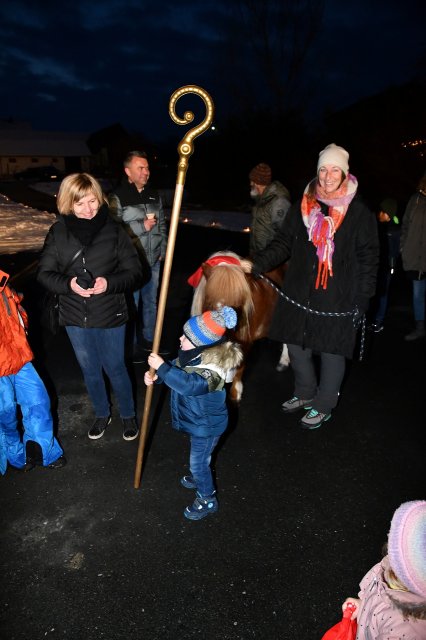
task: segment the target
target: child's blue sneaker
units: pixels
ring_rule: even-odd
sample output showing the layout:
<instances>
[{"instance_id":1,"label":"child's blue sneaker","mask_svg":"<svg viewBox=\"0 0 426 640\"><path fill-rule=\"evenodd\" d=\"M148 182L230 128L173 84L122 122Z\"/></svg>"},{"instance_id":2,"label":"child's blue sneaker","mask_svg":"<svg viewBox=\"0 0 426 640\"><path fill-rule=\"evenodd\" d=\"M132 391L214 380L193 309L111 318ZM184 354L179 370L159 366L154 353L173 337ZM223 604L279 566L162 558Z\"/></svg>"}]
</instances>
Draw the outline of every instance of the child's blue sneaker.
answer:
<instances>
[{"instance_id":1,"label":"child's blue sneaker","mask_svg":"<svg viewBox=\"0 0 426 640\"><path fill-rule=\"evenodd\" d=\"M203 497L197 493L196 498L194 502L191 506L186 507L184 511L184 515L187 519L194 520L198 520L202 519L210 514L215 513L218 509L218 501L214 495Z\"/></svg>"},{"instance_id":2,"label":"child's blue sneaker","mask_svg":"<svg viewBox=\"0 0 426 640\"><path fill-rule=\"evenodd\" d=\"M192 475L186 475L188 476L183 476L180 480L181 485L186 488L189 489L196 489L197 487L196 483Z\"/></svg>"}]
</instances>

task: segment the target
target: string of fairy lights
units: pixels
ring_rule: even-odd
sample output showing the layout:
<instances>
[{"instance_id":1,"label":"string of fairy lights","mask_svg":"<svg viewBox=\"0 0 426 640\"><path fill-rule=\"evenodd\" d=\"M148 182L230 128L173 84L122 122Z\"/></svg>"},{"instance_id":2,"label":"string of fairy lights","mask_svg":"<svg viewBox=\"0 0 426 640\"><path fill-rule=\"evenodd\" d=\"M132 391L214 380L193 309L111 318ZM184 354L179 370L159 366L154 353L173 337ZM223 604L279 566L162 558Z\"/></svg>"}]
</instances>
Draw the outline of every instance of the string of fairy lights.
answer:
<instances>
[{"instance_id":1,"label":"string of fairy lights","mask_svg":"<svg viewBox=\"0 0 426 640\"><path fill-rule=\"evenodd\" d=\"M424 157L426 150L426 139L420 139L411 140L401 143L401 146L405 149L409 150L413 150L418 153L420 157Z\"/></svg>"}]
</instances>

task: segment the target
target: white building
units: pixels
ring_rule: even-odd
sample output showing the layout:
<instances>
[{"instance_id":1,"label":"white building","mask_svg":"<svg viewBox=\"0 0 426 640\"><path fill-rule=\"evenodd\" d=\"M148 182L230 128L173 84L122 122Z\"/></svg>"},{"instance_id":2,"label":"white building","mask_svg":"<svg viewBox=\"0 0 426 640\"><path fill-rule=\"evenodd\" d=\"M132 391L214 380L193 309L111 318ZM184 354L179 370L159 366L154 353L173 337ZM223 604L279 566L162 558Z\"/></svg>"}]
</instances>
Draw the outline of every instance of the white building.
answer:
<instances>
[{"instance_id":1,"label":"white building","mask_svg":"<svg viewBox=\"0 0 426 640\"><path fill-rule=\"evenodd\" d=\"M4 178L31 167L55 166L60 172L67 173L78 171L90 171L91 165L91 154L86 142L87 134L77 133L34 131L29 124L21 122L9 122L0 120L0 175Z\"/></svg>"}]
</instances>

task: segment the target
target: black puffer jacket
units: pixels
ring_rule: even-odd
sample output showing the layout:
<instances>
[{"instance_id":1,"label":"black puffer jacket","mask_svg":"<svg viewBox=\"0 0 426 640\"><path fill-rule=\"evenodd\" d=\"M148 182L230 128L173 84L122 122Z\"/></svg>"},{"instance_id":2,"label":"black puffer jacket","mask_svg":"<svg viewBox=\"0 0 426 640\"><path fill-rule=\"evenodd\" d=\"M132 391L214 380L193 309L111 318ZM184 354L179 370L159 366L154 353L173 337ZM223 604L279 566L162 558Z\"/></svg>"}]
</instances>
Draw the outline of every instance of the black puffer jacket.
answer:
<instances>
[{"instance_id":1,"label":"black puffer jacket","mask_svg":"<svg viewBox=\"0 0 426 640\"><path fill-rule=\"evenodd\" d=\"M287 214L285 226L265 250L255 254L253 270L263 274L291 257L282 290L291 299L308 308L324 312L343 312L352 311L357 307L362 312L366 311L370 298L374 295L379 251L376 220L373 215L357 195L350 204L344 220L334 236L333 277L328 277L327 289L315 289L318 265L315 246L309 241L307 229L302 218L300 201L291 207ZM320 316L304 310L279 297L270 332L270 337L285 343L311 348L316 351L343 355L350 358L353 354L356 332L351 317ZM323 215L328 215L328 208L322 204Z\"/></svg>"},{"instance_id":2,"label":"black puffer jacket","mask_svg":"<svg viewBox=\"0 0 426 640\"><path fill-rule=\"evenodd\" d=\"M128 318L128 313L125 292L130 292L140 287L142 280L142 268L137 254L128 235L111 217L107 216L106 222L77 259L64 274L64 268L83 245L68 229L62 216L53 224L46 237L38 269L37 280L49 291L59 294L60 316L60 324L90 328L112 328L124 324ZM70 282L73 277L84 273L85 268L95 277L105 277L109 286L105 293L84 298L74 293L70 287Z\"/></svg>"}]
</instances>

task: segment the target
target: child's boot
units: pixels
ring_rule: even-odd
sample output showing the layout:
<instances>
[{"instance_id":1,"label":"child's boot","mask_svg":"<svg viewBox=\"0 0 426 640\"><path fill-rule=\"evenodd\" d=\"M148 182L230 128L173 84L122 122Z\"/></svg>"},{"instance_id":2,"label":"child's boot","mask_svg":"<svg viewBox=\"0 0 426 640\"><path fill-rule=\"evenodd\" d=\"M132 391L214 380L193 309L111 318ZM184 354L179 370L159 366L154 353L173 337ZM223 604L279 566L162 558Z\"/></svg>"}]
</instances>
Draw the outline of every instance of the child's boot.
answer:
<instances>
[{"instance_id":1,"label":"child's boot","mask_svg":"<svg viewBox=\"0 0 426 640\"><path fill-rule=\"evenodd\" d=\"M194 520L198 520L202 519L210 514L215 513L218 509L218 502L214 494L207 496L202 496L197 492L195 501L192 505L187 507L184 511L184 515L187 519Z\"/></svg>"},{"instance_id":2,"label":"child's boot","mask_svg":"<svg viewBox=\"0 0 426 640\"><path fill-rule=\"evenodd\" d=\"M191 489L196 489L197 487L195 480L192 475L185 475L187 476L183 476L180 480L181 485L186 488Z\"/></svg>"}]
</instances>

